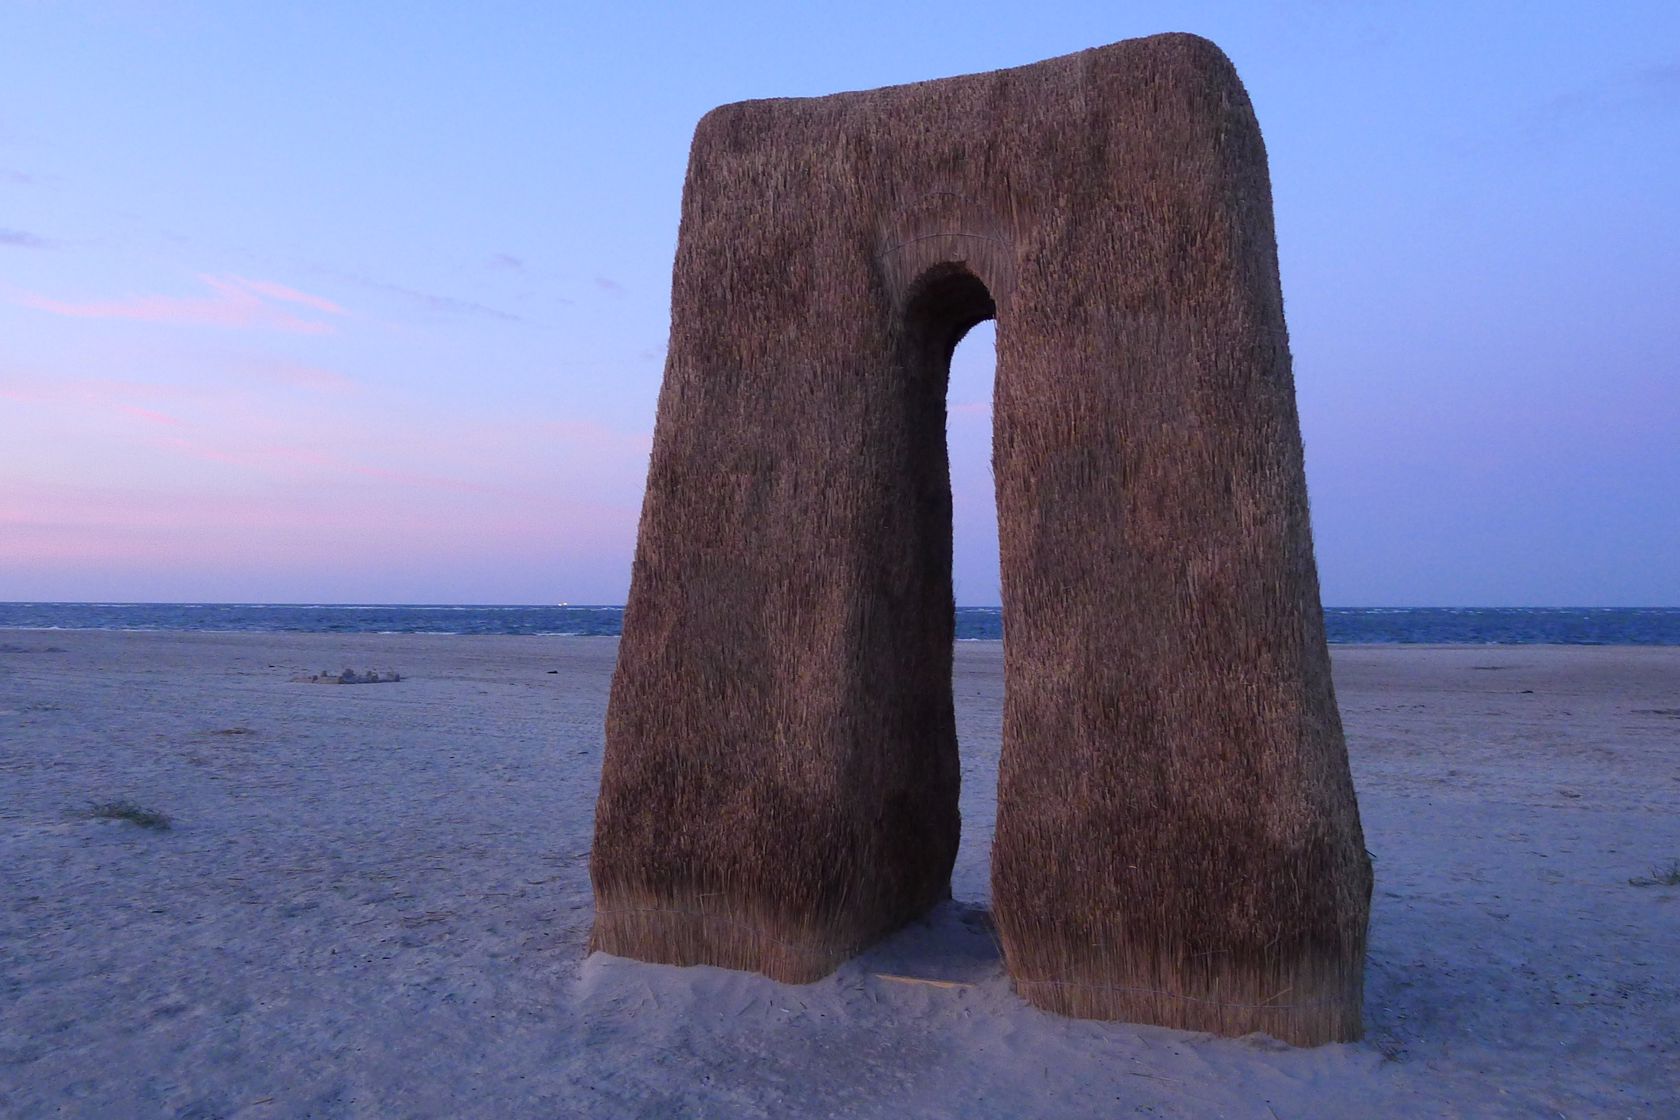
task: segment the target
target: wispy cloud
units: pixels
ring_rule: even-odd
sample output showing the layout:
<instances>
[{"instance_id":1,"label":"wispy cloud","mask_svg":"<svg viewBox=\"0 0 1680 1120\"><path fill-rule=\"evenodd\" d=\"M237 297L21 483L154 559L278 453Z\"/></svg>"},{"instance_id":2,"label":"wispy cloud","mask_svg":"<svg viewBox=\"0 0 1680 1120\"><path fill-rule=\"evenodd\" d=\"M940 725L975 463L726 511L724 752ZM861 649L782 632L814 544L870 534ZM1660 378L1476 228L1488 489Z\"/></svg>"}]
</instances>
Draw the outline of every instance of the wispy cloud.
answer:
<instances>
[{"instance_id":1,"label":"wispy cloud","mask_svg":"<svg viewBox=\"0 0 1680 1120\"><path fill-rule=\"evenodd\" d=\"M502 271L525 271L526 263L523 258L507 253L494 253L489 259L488 266L492 269Z\"/></svg>"},{"instance_id":2,"label":"wispy cloud","mask_svg":"<svg viewBox=\"0 0 1680 1120\"><path fill-rule=\"evenodd\" d=\"M1653 108L1672 108L1680 105L1680 63L1670 63L1643 68L1616 78L1570 89L1541 103L1533 113L1539 124L1554 126L1580 120L1648 111Z\"/></svg>"},{"instance_id":3,"label":"wispy cloud","mask_svg":"<svg viewBox=\"0 0 1680 1120\"><path fill-rule=\"evenodd\" d=\"M1667 86L1680 87L1680 61L1676 61L1650 66L1641 71L1641 75L1644 80Z\"/></svg>"},{"instance_id":4,"label":"wispy cloud","mask_svg":"<svg viewBox=\"0 0 1680 1120\"><path fill-rule=\"evenodd\" d=\"M26 292L14 300L19 305L71 318L128 320L157 323L243 329L265 329L304 334L329 334L336 330L331 323L295 313L283 304L335 316L346 315L345 310L333 301L275 283L234 276L205 276L198 277L211 294L198 296L133 295L113 300L78 302L57 300Z\"/></svg>"},{"instance_id":5,"label":"wispy cloud","mask_svg":"<svg viewBox=\"0 0 1680 1120\"><path fill-rule=\"evenodd\" d=\"M179 400L198 395L196 391L187 387L162 383L120 378L38 376L0 373L0 394L14 400L39 403L62 401L149 400Z\"/></svg>"},{"instance_id":6,"label":"wispy cloud","mask_svg":"<svg viewBox=\"0 0 1680 1120\"><path fill-rule=\"evenodd\" d=\"M624 286L610 277L598 276L594 278L595 285L601 290L611 295L622 296L627 293Z\"/></svg>"},{"instance_id":7,"label":"wispy cloud","mask_svg":"<svg viewBox=\"0 0 1680 1120\"><path fill-rule=\"evenodd\" d=\"M590 420L541 420L529 425L528 430L540 437L557 439L576 448L598 453L617 453L644 454L651 450L652 431L624 432Z\"/></svg>"},{"instance_id":8,"label":"wispy cloud","mask_svg":"<svg viewBox=\"0 0 1680 1120\"><path fill-rule=\"evenodd\" d=\"M118 403L114 406L120 411L132 417L150 424L172 427L180 427L183 422L178 418L156 410L138 406Z\"/></svg>"},{"instance_id":9,"label":"wispy cloud","mask_svg":"<svg viewBox=\"0 0 1680 1120\"><path fill-rule=\"evenodd\" d=\"M299 475L339 477L354 476L395 484L406 489L439 490L470 494L507 496L516 492L504 487L430 473L376 466L327 450L277 442L258 445L227 446L204 440L169 436L158 445L192 458L249 469L279 477L296 479Z\"/></svg>"},{"instance_id":10,"label":"wispy cloud","mask_svg":"<svg viewBox=\"0 0 1680 1120\"><path fill-rule=\"evenodd\" d=\"M260 377L297 387L330 392L343 392L356 388L356 381L341 373L320 367L285 362L279 363L263 363L253 368Z\"/></svg>"},{"instance_id":11,"label":"wispy cloud","mask_svg":"<svg viewBox=\"0 0 1680 1120\"><path fill-rule=\"evenodd\" d=\"M233 281L249 291L276 301L294 303L309 307L335 315L345 315L344 309L332 301L277 283L253 280L241 277L230 277Z\"/></svg>"},{"instance_id":12,"label":"wispy cloud","mask_svg":"<svg viewBox=\"0 0 1680 1120\"><path fill-rule=\"evenodd\" d=\"M183 422L177 417L147 405L171 402L175 404L189 403L201 394L185 387L111 378L36 378L11 376L0 378L0 398L37 406L67 406L83 413L110 410L151 425L180 426Z\"/></svg>"},{"instance_id":13,"label":"wispy cloud","mask_svg":"<svg viewBox=\"0 0 1680 1120\"><path fill-rule=\"evenodd\" d=\"M0 228L0 245L21 248L43 249L51 247L52 242L35 234L22 230L7 228Z\"/></svg>"},{"instance_id":14,"label":"wispy cloud","mask_svg":"<svg viewBox=\"0 0 1680 1120\"><path fill-rule=\"evenodd\" d=\"M432 313L472 315L507 322L526 322L522 316L470 300L421 291L359 274L322 267L319 272L373 291L397 296L413 305Z\"/></svg>"},{"instance_id":15,"label":"wispy cloud","mask_svg":"<svg viewBox=\"0 0 1680 1120\"><path fill-rule=\"evenodd\" d=\"M1666 101L1680 100L1680 62L1648 67L1638 75L1638 84L1647 95Z\"/></svg>"}]
</instances>

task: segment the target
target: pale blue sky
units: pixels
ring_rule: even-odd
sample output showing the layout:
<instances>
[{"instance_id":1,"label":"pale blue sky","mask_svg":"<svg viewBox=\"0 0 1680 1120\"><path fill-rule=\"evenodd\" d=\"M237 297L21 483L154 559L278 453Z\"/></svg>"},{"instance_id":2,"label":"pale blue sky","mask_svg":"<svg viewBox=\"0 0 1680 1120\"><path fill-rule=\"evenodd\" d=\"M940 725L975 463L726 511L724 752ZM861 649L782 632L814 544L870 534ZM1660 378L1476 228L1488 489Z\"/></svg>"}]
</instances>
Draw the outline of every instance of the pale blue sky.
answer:
<instances>
[{"instance_id":1,"label":"pale blue sky","mask_svg":"<svg viewBox=\"0 0 1680 1120\"><path fill-rule=\"evenodd\" d=\"M0 2L0 599L494 602L623 601L661 364L681 181L693 122L712 105L741 98L819 94L1008 66L1155 31L1192 30L1221 44L1245 79L1267 138L1324 597L1328 605L1680 605L1680 4L963 4L202 4ZM995 604L998 584L987 458L990 332L980 329L959 351L952 388L959 601Z\"/></svg>"}]
</instances>

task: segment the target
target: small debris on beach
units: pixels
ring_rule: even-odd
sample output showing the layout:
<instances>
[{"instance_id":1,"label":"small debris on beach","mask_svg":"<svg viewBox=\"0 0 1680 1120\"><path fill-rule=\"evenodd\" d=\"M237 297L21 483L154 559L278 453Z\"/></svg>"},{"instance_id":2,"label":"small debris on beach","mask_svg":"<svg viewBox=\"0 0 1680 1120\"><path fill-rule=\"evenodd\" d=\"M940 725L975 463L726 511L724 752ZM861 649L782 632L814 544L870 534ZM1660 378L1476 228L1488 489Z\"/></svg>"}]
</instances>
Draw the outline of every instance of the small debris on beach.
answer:
<instances>
[{"instance_id":1,"label":"small debris on beach","mask_svg":"<svg viewBox=\"0 0 1680 1120\"><path fill-rule=\"evenodd\" d=\"M297 682L324 684L357 684L394 683L402 680L401 674L393 672L383 673L371 670L364 672L359 672L348 667L337 674L325 670L319 674L294 678Z\"/></svg>"}]
</instances>

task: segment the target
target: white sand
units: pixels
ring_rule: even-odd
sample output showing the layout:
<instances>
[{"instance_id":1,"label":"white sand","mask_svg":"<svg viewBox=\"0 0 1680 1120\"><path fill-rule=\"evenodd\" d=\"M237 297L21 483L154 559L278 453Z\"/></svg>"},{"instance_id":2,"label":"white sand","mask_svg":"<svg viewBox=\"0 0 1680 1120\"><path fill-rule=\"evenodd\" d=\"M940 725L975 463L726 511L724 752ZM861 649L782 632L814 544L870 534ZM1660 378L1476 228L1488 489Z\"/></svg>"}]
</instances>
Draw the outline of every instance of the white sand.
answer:
<instances>
[{"instance_id":1,"label":"white sand","mask_svg":"<svg viewBox=\"0 0 1680 1120\"><path fill-rule=\"evenodd\" d=\"M1001 697L1000 648L962 643L956 682L969 825L955 876L956 902L815 985L787 988L750 975L582 957L591 912L586 865L613 640L584 639L144 634L0 631L0 1114L9 1117L787 1116L1550 1117L1680 1116L1680 888L1628 884L1680 851L1680 649L1337 649L1336 672L1377 879L1363 1043L1314 1049L1054 1018L1012 997L983 918ZM170 832L86 818L85 805L124 797L171 815ZM401 672L401 683L321 687L292 678L345 667ZM884 978L881 973L955 982L940 986Z\"/></svg>"}]
</instances>

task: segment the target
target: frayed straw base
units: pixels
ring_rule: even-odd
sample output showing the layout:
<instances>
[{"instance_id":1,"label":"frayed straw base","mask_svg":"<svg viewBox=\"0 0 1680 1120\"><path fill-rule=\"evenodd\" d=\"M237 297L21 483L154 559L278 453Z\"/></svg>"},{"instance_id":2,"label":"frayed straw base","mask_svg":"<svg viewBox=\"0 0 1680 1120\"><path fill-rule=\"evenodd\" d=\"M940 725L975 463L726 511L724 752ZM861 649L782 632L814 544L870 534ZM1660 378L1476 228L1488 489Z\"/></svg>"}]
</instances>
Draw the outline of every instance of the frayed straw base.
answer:
<instances>
[{"instance_id":1,"label":"frayed straw base","mask_svg":"<svg viewBox=\"0 0 1680 1120\"><path fill-rule=\"evenodd\" d=\"M1015 992L1028 1002L1048 1012L1080 1018L1123 1021L1231 1036L1263 1033L1298 1046L1355 1041L1362 1035L1362 961L1339 962L1310 959L1271 963L1263 967L1161 968L1155 960L1106 960L1100 965L1062 971L1056 977L1013 959L1008 964Z\"/></svg>"},{"instance_id":2,"label":"frayed straw base","mask_svg":"<svg viewBox=\"0 0 1680 1120\"><path fill-rule=\"evenodd\" d=\"M854 921L838 920L826 927L790 921L785 916L749 911L746 917L719 909L717 895L707 899L660 900L647 895L627 894L618 898L599 898L588 951L677 966L705 965L756 972L783 983L806 984L822 979L865 948L926 911L931 903L875 929L860 929Z\"/></svg>"}]
</instances>

